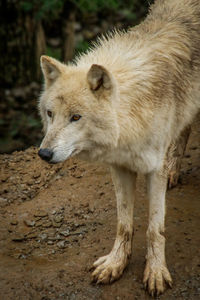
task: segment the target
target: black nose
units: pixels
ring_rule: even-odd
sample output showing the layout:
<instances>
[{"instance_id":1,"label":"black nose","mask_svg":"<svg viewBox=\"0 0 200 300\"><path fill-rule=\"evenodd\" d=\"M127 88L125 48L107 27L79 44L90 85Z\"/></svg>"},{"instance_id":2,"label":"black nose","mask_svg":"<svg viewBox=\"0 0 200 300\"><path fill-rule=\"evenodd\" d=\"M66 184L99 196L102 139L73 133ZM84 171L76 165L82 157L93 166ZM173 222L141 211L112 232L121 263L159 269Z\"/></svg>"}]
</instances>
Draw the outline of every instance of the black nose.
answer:
<instances>
[{"instance_id":1,"label":"black nose","mask_svg":"<svg viewBox=\"0 0 200 300\"><path fill-rule=\"evenodd\" d=\"M49 162L51 159L53 155L53 151L47 148L43 148L45 149L41 149L38 151L38 155L44 160Z\"/></svg>"}]
</instances>

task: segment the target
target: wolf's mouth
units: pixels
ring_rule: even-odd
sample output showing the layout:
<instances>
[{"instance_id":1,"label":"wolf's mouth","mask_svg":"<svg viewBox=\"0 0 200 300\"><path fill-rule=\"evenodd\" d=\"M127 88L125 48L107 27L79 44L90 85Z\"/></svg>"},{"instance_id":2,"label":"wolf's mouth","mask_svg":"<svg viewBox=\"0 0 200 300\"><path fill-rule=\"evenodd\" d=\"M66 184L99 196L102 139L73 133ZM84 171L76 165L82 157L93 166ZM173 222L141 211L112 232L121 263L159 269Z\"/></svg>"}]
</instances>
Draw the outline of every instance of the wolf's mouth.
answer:
<instances>
[{"instance_id":1,"label":"wolf's mouth","mask_svg":"<svg viewBox=\"0 0 200 300\"><path fill-rule=\"evenodd\" d=\"M80 152L80 149L75 149L65 158L58 158L60 157L54 158L54 154L51 160L48 162L51 164L55 164L66 161L67 160L74 156Z\"/></svg>"},{"instance_id":2,"label":"wolf's mouth","mask_svg":"<svg viewBox=\"0 0 200 300\"><path fill-rule=\"evenodd\" d=\"M71 154L67 159L72 157L73 156L74 156L80 152L80 150L78 149L74 149Z\"/></svg>"}]
</instances>

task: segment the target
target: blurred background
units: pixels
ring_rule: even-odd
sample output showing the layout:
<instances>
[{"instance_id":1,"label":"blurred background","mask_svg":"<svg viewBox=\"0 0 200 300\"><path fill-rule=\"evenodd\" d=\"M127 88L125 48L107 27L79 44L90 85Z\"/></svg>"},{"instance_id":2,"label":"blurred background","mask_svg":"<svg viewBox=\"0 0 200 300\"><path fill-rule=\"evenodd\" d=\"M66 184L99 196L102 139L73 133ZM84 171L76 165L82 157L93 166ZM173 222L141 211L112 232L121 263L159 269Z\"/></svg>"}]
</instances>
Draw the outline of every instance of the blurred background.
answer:
<instances>
[{"instance_id":1,"label":"blurred background","mask_svg":"<svg viewBox=\"0 0 200 300\"><path fill-rule=\"evenodd\" d=\"M10 153L16 150L22 150L27 148L32 145L39 145L42 136L40 120L37 109L37 102L40 92L42 84L42 76L39 63L41 54L45 54L66 62L73 59L76 54L87 50L90 45L91 41L95 40L99 35L115 28L126 28L138 24L146 16L149 6L154 0L53 0L1 0L0 3L0 117L0 153Z\"/></svg>"}]
</instances>

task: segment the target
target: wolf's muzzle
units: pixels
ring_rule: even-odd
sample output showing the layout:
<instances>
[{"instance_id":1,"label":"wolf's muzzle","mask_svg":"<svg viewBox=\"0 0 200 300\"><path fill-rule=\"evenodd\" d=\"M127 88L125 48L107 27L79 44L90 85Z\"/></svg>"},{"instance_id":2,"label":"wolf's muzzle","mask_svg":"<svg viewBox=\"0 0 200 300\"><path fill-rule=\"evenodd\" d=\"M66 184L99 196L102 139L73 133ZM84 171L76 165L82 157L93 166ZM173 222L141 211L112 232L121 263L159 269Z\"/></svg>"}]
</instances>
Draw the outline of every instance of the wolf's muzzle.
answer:
<instances>
[{"instance_id":1,"label":"wolf's muzzle","mask_svg":"<svg viewBox=\"0 0 200 300\"><path fill-rule=\"evenodd\" d=\"M41 148L38 152L38 155L44 160L48 162L50 161L53 155L53 151L47 148L43 148L42 150Z\"/></svg>"}]
</instances>

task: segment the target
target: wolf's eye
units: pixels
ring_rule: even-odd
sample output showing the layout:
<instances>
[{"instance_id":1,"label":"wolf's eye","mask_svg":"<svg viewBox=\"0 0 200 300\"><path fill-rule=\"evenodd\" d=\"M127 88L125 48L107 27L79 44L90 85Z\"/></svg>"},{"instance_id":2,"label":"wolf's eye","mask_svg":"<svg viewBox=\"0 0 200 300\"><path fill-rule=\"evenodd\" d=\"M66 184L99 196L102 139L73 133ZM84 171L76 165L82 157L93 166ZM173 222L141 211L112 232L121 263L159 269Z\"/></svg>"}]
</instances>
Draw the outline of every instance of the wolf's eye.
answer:
<instances>
[{"instance_id":1,"label":"wolf's eye","mask_svg":"<svg viewBox=\"0 0 200 300\"><path fill-rule=\"evenodd\" d=\"M47 110L47 114L51 119L52 116L52 112L49 110Z\"/></svg>"},{"instance_id":2,"label":"wolf's eye","mask_svg":"<svg viewBox=\"0 0 200 300\"><path fill-rule=\"evenodd\" d=\"M70 120L70 122L78 121L81 117L79 114L76 114L72 116Z\"/></svg>"}]
</instances>

